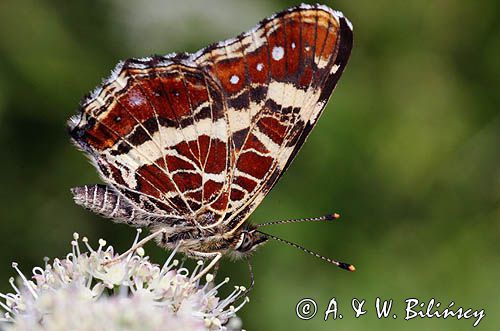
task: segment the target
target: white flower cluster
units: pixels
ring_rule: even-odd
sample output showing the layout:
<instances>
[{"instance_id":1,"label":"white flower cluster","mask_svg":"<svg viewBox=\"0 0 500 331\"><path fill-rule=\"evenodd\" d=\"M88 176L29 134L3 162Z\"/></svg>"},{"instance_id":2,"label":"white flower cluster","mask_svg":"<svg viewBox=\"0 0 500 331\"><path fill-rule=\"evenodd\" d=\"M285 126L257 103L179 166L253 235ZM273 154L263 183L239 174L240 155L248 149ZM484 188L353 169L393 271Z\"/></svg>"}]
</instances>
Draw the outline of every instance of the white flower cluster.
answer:
<instances>
[{"instance_id":1,"label":"white flower cluster","mask_svg":"<svg viewBox=\"0 0 500 331\"><path fill-rule=\"evenodd\" d=\"M225 299L217 298L217 292L220 287L228 282L228 278L215 286L212 274L207 274L205 283L201 284L199 280L193 281L196 275L201 269L203 264L200 260L191 274L186 268L178 267L178 260L174 260L175 250L169 257L162 267L151 263L141 248L114 264L105 263L117 256L112 246L107 246L104 240L99 240L99 248L95 250L89 245L87 237L82 239L88 251L80 252L79 237L75 232L71 252L63 259L56 259L51 263L46 260L44 268L36 267L30 280L20 271L16 263L12 264L20 277L19 287L15 285L14 278L9 279L14 293L0 294L0 306L5 312L0 318L0 328L11 331L72 330L76 331L99 330L116 331L131 330L240 330L241 322L235 313L248 301L247 297L236 307L231 304L245 291L245 287L238 287ZM138 241L140 229L134 243Z\"/></svg>"}]
</instances>

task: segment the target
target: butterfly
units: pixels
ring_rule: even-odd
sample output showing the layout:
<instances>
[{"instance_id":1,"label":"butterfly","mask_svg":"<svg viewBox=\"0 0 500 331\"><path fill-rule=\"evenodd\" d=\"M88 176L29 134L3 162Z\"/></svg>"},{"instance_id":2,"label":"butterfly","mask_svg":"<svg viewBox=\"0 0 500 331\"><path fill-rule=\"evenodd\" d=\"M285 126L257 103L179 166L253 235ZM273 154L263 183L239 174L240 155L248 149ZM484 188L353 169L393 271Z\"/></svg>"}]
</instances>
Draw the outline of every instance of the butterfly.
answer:
<instances>
[{"instance_id":1,"label":"butterfly","mask_svg":"<svg viewBox=\"0 0 500 331\"><path fill-rule=\"evenodd\" d=\"M223 255L245 259L269 239L273 238L297 247L297 245L258 230L259 225L249 223L248 218L287 169L319 118L348 61L352 46L352 25L341 13L322 5L301 5L281 12L263 20L252 29L236 37L206 47L194 53L174 53L170 55L128 59L119 63L103 83L82 100L78 114L67 122L73 143L84 152L95 166L106 185L85 185L71 189L75 202L87 209L117 222L150 229L151 233L141 243L154 238L160 246L181 252L191 257L211 260L201 275L215 265ZM302 248L306 251L348 270L354 271L353 265L328 259ZM336 214L324 217L304 220L314 221L334 219Z\"/></svg>"}]
</instances>

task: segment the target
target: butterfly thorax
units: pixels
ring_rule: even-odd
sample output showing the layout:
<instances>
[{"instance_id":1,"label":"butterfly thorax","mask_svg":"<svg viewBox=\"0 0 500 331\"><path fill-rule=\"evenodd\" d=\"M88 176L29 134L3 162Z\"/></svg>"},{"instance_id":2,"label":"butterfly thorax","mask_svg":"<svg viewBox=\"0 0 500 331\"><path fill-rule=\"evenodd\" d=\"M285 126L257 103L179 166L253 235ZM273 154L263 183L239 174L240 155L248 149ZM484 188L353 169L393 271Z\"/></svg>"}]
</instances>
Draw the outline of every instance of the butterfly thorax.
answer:
<instances>
[{"instance_id":1,"label":"butterfly thorax","mask_svg":"<svg viewBox=\"0 0 500 331\"><path fill-rule=\"evenodd\" d=\"M239 259L244 258L250 255L255 251L257 247L265 243L268 239L266 236L256 230L256 226L246 222L241 228L233 232L229 231L223 227L218 227L205 229L196 226L184 227L172 227L158 226L151 229L152 232L163 230L165 235L157 238L158 245L171 250L177 249L177 251L194 258L208 258L215 253L220 253L233 259Z\"/></svg>"}]
</instances>

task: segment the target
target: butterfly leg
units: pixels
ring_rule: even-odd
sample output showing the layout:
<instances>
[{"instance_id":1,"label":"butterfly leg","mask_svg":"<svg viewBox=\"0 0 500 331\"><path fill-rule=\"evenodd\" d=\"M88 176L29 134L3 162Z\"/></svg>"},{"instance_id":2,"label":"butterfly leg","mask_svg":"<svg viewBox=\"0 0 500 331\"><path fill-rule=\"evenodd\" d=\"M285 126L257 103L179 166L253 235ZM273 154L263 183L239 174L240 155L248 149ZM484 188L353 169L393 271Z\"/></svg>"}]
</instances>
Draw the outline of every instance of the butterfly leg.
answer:
<instances>
[{"instance_id":1,"label":"butterfly leg","mask_svg":"<svg viewBox=\"0 0 500 331\"><path fill-rule=\"evenodd\" d=\"M212 270L212 274L214 278L215 279L219 269L220 265L220 261L217 261L217 262L214 266Z\"/></svg>"},{"instance_id":2,"label":"butterfly leg","mask_svg":"<svg viewBox=\"0 0 500 331\"><path fill-rule=\"evenodd\" d=\"M119 261L133 253L136 250L141 247L145 244L158 236L163 235L166 233L166 229L163 228L149 235L138 242L129 249L117 257L114 258L104 263L103 265L106 266L113 264Z\"/></svg>"},{"instance_id":3,"label":"butterfly leg","mask_svg":"<svg viewBox=\"0 0 500 331\"><path fill-rule=\"evenodd\" d=\"M244 297L246 297L249 292L254 288L255 282L253 270L250 260L251 259L247 259L248 268L250 279L250 283L248 288L234 299L233 302L234 302Z\"/></svg>"},{"instance_id":4,"label":"butterfly leg","mask_svg":"<svg viewBox=\"0 0 500 331\"><path fill-rule=\"evenodd\" d=\"M193 280L196 281L202 277L210 271L218 262L221 258L222 257L222 253L218 252L209 253L199 252L192 252L193 255L203 258L203 259L212 258L212 259L208 265L204 268L195 276Z\"/></svg>"},{"instance_id":5,"label":"butterfly leg","mask_svg":"<svg viewBox=\"0 0 500 331\"><path fill-rule=\"evenodd\" d=\"M250 284L248 288L243 294L243 295L247 295L253 288L255 284L255 282L253 270L250 260L251 259L247 259L248 268L250 277Z\"/></svg>"},{"instance_id":6,"label":"butterfly leg","mask_svg":"<svg viewBox=\"0 0 500 331\"><path fill-rule=\"evenodd\" d=\"M252 266L250 260L251 259L246 259L248 265L248 269L250 278L250 283L248 287L249 288L244 289L241 293L234 298L232 299L231 304L243 298L248 302L248 298L247 296L249 292L251 292L254 287L255 283L254 275Z\"/></svg>"}]
</instances>

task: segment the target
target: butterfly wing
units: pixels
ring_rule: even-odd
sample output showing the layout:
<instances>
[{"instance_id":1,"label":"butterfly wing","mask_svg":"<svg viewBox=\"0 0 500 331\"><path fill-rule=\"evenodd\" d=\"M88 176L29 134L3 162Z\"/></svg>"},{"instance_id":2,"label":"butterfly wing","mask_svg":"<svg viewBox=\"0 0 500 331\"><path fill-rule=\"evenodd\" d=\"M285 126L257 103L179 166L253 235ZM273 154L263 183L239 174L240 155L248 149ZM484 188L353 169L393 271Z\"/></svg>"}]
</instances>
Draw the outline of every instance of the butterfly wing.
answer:
<instances>
[{"instance_id":1,"label":"butterfly wing","mask_svg":"<svg viewBox=\"0 0 500 331\"><path fill-rule=\"evenodd\" d=\"M226 148L227 132L225 125L222 97L201 70L182 64L182 54L175 58L156 57L137 60L129 60L119 64L111 77L83 103L80 114L70 120L69 125L70 133L75 143L89 155L104 180L147 216L162 218L184 218L195 213L203 205L211 204L219 192L203 192L204 172L216 172L222 177L229 166Z\"/></svg>"},{"instance_id":2,"label":"butterfly wing","mask_svg":"<svg viewBox=\"0 0 500 331\"><path fill-rule=\"evenodd\" d=\"M231 168L230 182L224 219L230 229L236 229L259 204L289 165L319 118L348 60L352 46L352 28L349 21L341 14L327 7L302 5L277 14L263 21L253 29L236 38L222 42L195 55L195 62L218 82L227 104L228 127L231 133L230 142L231 156L234 160Z\"/></svg>"},{"instance_id":3,"label":"butterfly wing","mask_svg":"<svg viewBox=\"0 0 500 331\"><path fill-rule=\"evenodd\" d=\"M320 115L347 61L352 43L352 31L348 22L343 16L326 7L303 5L275 15L239 37L213 45L194 54L174 54L170 56L128 60L119 64L108 79L82 103L79 114L69 121L70 134L76 145L86 152L112 190L139 211L138 215L161 222L190 219L205 227L217 226L222 222L231 229L235 230L258 205L290 163ZM87 207L93 203L81 204Z\"/></svg>"}]
</instances>

